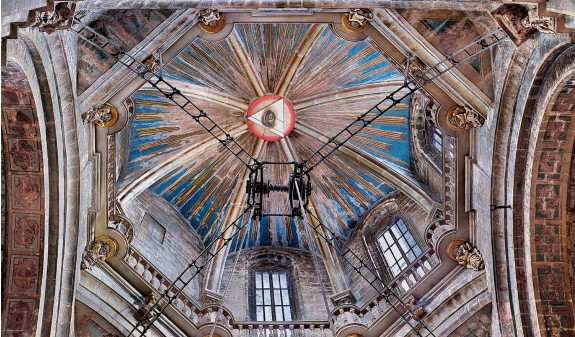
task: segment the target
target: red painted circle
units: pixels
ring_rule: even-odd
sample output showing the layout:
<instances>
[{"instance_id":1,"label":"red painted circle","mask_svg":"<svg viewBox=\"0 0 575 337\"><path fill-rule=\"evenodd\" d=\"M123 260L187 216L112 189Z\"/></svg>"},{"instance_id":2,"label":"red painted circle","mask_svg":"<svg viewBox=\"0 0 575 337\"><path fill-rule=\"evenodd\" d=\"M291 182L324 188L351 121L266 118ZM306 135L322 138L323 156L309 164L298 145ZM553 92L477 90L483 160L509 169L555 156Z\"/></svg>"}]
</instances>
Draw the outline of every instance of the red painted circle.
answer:
<instances>
[{"instance_id":1,"label":"red painted circle","mask_svg":"<svg viewBox=\"0 0 575 337\"><path fill-rule=\"evenodd\" d=\"M255 99L250 105L247 111L246 116L247 124L252 133L258 137L267 141L275 141L288 136L293 129L295 122L295 112L291 103L285 98L278 95L270 94L266 94Z\"/></svg>"}]
</instances>

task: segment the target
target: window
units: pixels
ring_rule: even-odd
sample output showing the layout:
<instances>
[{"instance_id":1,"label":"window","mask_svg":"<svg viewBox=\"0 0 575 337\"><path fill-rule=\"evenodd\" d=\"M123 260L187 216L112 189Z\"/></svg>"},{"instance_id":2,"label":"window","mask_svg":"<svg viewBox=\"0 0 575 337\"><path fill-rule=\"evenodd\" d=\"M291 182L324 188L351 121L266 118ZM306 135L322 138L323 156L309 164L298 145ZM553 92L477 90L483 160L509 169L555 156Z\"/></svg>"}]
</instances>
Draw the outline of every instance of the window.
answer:
<instances>
[{"instance_id":1,"label":"window","mask_svg":"<svg viewBox=\"0 0 575 337\"><path fill-rule=\"evenodd\" d=\"M378 238L378 242L382 250L385 261L394 277L400 274L402 270L406 269L408 265L412 262L422 253L414 238L408 230L403 220L399 218Z\"/></svg>"},{"instance_id":2,"label":"window","mask_svg":"<svg viewBox=\"0 0 575 337\"><path fill-rule=\"evenodd\" d=\"M291 321L293 312L290 300L289 281L287 271L260 270L255 272L255 315L256 321Z\"/></svg>"},{"instance_id":3,"label":"window","mask_svg":"<svg viewBox=\"0 0 575 337\"><path fill-rule=\"evenodd\" d=\"M433 126L431 126L432 135L431 138L431 142L433 147L440 153L442 153L442 143L443 137L441 132L437 127Z\"/></svg>"}]
</instances>

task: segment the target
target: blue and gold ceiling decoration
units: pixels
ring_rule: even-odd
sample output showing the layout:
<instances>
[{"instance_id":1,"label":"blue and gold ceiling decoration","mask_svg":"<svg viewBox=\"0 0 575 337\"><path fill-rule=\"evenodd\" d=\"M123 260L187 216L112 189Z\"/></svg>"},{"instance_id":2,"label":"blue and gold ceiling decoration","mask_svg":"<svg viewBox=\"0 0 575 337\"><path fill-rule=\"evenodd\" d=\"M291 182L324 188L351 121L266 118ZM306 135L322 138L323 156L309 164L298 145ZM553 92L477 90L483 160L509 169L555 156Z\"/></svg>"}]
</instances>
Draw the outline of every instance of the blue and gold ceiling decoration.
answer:
<instances>
[{"instance_id":1,"label":"blue and gold ceiling decoration","mask_svg":"<svg viewBox=\"0 0 575 337\"><path fill-rule=\"evenodd\" d=\"M326 139L340 130L403 83L403 77L378 50L369 39L352 43L335 35L327 24L236 24L231 34L221 41L209 42L197 39L164 67L164 76L211 116L227 132L234 133L237 140L246 150L262 161L287 161L291 158L305 159L321 146ZM174 161L184 153L193 153L188 162L176 165L153 181L149 188L175 206L207 243L220 233L229 223L228 215L231 208L244 201L242 188L245 184L246 167L218 143L188 115L149 87L143 87L132 96L136 109L131 123L130 148L127 172L120 184L126 184L158 165ZM410 176L409 117L409 100L407 99L347 143L349 151L338 151L311 171L312 201L317 213L340 235L347 235L362 214L375 203L393 190L377 168L389 167ZM262 141L248 130L245 115L248 107L261 93L280 94L293 104L296 117L294 129L285 139L289 146L282 145L282 141ZM298 221L285 217L264 217L261 222L253 222L247 233L247 247L269 245L307 248L305 234ZM266 179L272 184L285 185L293 167L286 165L271 165L265 168ZM264 207L268 213L289 213L286 193L271 192ZM294 54L303 50L307 46L300 62L294 64ZM365 165L366 161L376 165Z\"/></svg>"}]
</instances>

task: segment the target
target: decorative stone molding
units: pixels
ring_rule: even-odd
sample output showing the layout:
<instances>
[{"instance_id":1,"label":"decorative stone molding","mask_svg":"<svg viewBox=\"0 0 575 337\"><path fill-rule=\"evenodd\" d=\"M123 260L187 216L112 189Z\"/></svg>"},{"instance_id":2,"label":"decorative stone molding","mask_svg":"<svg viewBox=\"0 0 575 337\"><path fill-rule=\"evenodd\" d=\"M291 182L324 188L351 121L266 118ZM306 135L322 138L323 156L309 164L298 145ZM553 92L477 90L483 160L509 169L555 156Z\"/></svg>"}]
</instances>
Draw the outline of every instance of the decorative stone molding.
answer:
<instances>
[{"instance_id":1,"label":"decorative stone molding","mask_svg":"<svg viewBox=\"0 0 575 337\"><path fill-rule=\"evenodd\" d=\"M215 305L219 305L222 301L223 297L223 295L215 292L205 288L201 296L201 303L205 306Z\"/></svg>"},{"instance_id":2,"label":"decorative stone molding","mask_svg":"<svg viewBox=\"0 0 575 337\"><path fill-rule=\"evenodd\" d=\"M151 321L156 315L154 308L156 306L159 296L153 293L148 294L144 300L139 310L135 314L135 318L140 321L143 321L143 323L147 323Z\"/></svg>"},{"instance_id":3,"label":"decorative stone molding","mask_svg":"<svg viewBox=\"0 0 575 337\"><path fill-rule=\"evenodd\" d=\"M530 8L524 5L518 4L504 4L492 13L493 16L506 33L510 36L511 40L518 45L522 44L526 40L530 38L534 38L537 33L553 34L557 32L557 23L556 18L543 16L539 15L537 6Z\"/></svg>"},{"instance_id":4,"label":"decorative stone molding","mask_svg":"<svg viewBox=\"0 0 575 337\"><path fill-rule=\"evenodd\" d=\"M113 105L109 103L98 105L91 108L81 116L85 124L86 123L90 123L94 124L99 127L103 127L107 128L113 126L117 121L119 116L117 108Z\"/></svg>"},{"instance_id":5,"label":"decorative stone molding","mask_svg":"<svg viewBox=\"0 0 575 337\"><path fill-rule=\"evenodd\" d=\"M412 318L416 320L422 318L426 313L422 306L424 304L422 303L418 304L417 301L413 295L409 295L404 301L407 308L410 309L410 313L409 313Z\"/></svg>"},{"instance_id":6,"label":"decorative stone molding","mask_svg":"<svg viewBox=\"0 0 575 337\"><path fill-rule=\"evenodd\" d=\"M123 103L125 107L129 117L132 116L135 110L135 104L131 96L127 98Z\"/></svg>"},{"instance_id":7,"label":"decorative stone molding","mask_svg":"<svg viewBox=\"0 0 575 337\"><path fill-rule=\"evenodd\" d=\"M367 27L368 23L373 19L373 15L371 11L367 9L352 9L347 13L342 14L342 23L345 29L350 32L356 33L364 31Z\"/></svg>"},{"instance_id":8,"label":"decorative stone molding","mask_svg":"<svg viewBox=\"0 0 575 337\"><path fill-rule=\"evenodd\" d=\"M50 34L58 30L69 29L72 23L76 4L73 2L64 1L66 2L58 2L55 6L53 11L48 11L36 12L36 21L30 26L38 27L40 32L44 32Z\"/></svg>"},{"instance_id":9,"label":"decorative stone molding","mask_svg":"<svg viewBox=\"0 0 575 337\"><path fill-rule=\"evenodd\" d=\"M160 61L159 57L155 54L151 54L142 62L143 64L155 73L158 73L160 69Z\"/></svg>"},{"instance_id":10,"label":"decorative stone molding","mask_svg":"<svg viewBox=\"0 0 575 337\"><path fill-rule=\"evenodd\" d=\"M108 224L108 228L112 228L116 230L122 234L126 239L129 244L132 240L134 235L134 227L132 223L126 216L119 214L114 214L109 220Z\"/></svg>"},{"instance_id":11,"label":"decorative stone molding","mask_svg":"<svg viewBox=\"0 0 575 337\"><path fill-rule=\"evenodd\" d=\"M93 243L89 246L87 246L82 254L81 268L82 270L91 269L96 263L104 261L112 257L116 254L117 249L117 245L116 241L109 237L105 236L102 236L95 239Z\"/></svg>"},{"instance_id":12,"label":"decorative stone molding","mask_svg":"<svg viewBox=\"0 0 575 337\"><path fill-rule=\"evenodd\" d=\"M199 15L199 24L201 29L206 32L212 34L218 33L224 28L225 24L225 19L224 15L220 13L217 9L201 9Z\"/></svg>"},{"instance_id":13,"label":"decorative stone molding","mask_svg":"<svg viewBox=\"0 0 575 337\"><path fill-rule=\"evenodd\" d=\"M471 108L466 106L454 105L447 113L447 122L450 127L457 130L474 128L482 126L486 120L478 113Z\"/></svg>"},{"instance_id":14,"label":"decorative stone molding","mask_svg":"<svg viewBox=\"0 0 575 337\"><path fill-rule=\"evenodd\" d=\"M461 265L469 269L477 271L484 269L484 261L482 256L478 249L465 240L461 239L455 239L449 243L447 247L447 253L449 258Z\"/></svg>"},{"instance_id":15,"label":"decorative stone molding","mask_svg":"<svg viewBox=\"0 0 575 337\"><path fill-rule=\"evenodd\" d=\"M333 295L330 298L334 306L349 305L353 305L357 302L351 290L349 289L348 289Z\"/></svg>"}]
</instances>

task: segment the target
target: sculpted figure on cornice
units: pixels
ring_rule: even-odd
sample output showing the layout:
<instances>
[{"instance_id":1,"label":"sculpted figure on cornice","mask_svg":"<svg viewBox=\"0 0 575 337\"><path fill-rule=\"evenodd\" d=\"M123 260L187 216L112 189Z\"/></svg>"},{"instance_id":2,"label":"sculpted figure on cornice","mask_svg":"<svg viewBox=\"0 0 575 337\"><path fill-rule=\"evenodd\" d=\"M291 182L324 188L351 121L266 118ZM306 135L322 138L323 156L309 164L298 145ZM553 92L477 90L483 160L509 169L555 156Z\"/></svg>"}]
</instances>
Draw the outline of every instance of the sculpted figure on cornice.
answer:
<instances>
[{"instance_id":1,"label":"sculpted figure on cornice","mask_svg":"<svg viewBox=\"0 0 575 337\"><path fill-rule=\"evenodd\" d=\"M345 29L351 32L355 32L356 33L364 31L367 27L368 23L373 19L373 15L371 11L367 9L352 9L347 13L342 14L342 23Z\"/></svg>"},{"instance_id":2,"label":"sculpted figure on cornice","mask_svg":"<svg viewBox=\"0 0 575 337\"><path fill-rule=\"evenodd\" d=\"M417 319L422 318L426 314L424 308L423 310L422 304L418 304L417 301L413 295L410 295L406 298L405 303L406 307L411 310L410 311L410 315L413 319Z\"/></svg>"},{"instance_id":3,"label":"sculpted figure on cornice","mask_svg":"<svg viewBox=\"0 0 575 337\"><path fill-rule=\"evenodd\" d=\"M89 246L87 246L82 254L81 268L82 270L91 269L96 263L104 261L115 254L116 248L115 243L110 239L103 237L97 239Z\"/></svg>"},{"instance_id":4,"label":"sculpted figure on cornice","mask_svg":"<svg viewBox=\"0 0 575 337\"><path fill-rule=\"evenodd\" d=\"M456 105L449 110L447 114L447 121L450 127L457 129L467 129L479 127L484 124L485 120L480 114L469 107Z\"/></svg>"},{"instance_id":5,"label":"sculpted figure on cornice","mask_svg":"<svg viewBox=\"0 0 575 337\"><path fill-rule=\"evenodd\" d=\"M150 293L145 299L144 302L136 314L136 319L140 320L144 320L144 322L148 322L153 319L156 315L156 314L153 310L158 300L158 298L154 293Z\"/></svg>"},{"instance_id":6,"label":"sculpted figure on cornice","mask_svg":"<svg viewBox=\"0 0 575 337\"><path fill-rule=\"evenodd\" d=\"M208 26L215 27L220 19L220 15L218 10L216 9L202 9L200 12L199 19L202 23Z\"/></svg>"},{"instance_id":7,"label":"sculpted figure on cornice","mask_svg":"<svg viewBox=\"0 0 575 337\"><path fill-rule=\"evenodd\" d=\"M469 269L477 271L484 269L484 261L482 256L478 249L474 247L468 242L462 239L455 239L447 245L447 250L448 256L459 264Z\"/></svg>"},{"instance_id":8,"label":"sculpted figure on cornice","mask_svg":"<svg viewBox=\"0 0 575 337\"><path fill-rule=\"evenodd\" d=\"M550 34L556 33L557 29L557 24L556 19L552 17L540 16L537 7L528 8L527 6L519 4L504 4L492 13L494 17L505 31L509 34L512 40L517 44L519 44L526 40L535 36L537 32L541 33Z\"/></svg>"},{"instance_id":9,"label":"sculpted figure on cornice","mask_svg":"<svg viewBox=\"0 0 575 337\"><path fill-rule=\"evenodd\" d=\"M74 12L74 4L68 7L68 2L61 2L56 4L54 11L50 12L37 12L36 17L36 22L31 26L35 26L39 28L40 32L45 32L49 34L57 30L62 29L67 29L71 24Z\"/></svg>"},{"instance_id":10,"label":"sculpted figure on cornice","mask_svg":"<svg viewBox=\"0 0 575 337\"><path fill-rule=\"evenodd\" d=\"M91 108L87 111L81 116L85 124L86 123L91 123L97 126L102 127L109 127L114 125L118 118L118 112L116 107L109 103L98 105Z\"/></svg>"}]
</instances>

